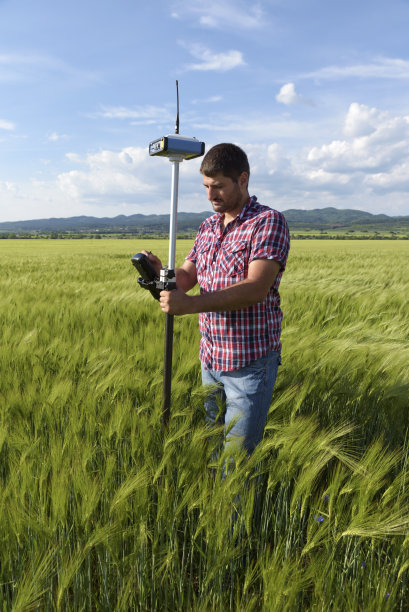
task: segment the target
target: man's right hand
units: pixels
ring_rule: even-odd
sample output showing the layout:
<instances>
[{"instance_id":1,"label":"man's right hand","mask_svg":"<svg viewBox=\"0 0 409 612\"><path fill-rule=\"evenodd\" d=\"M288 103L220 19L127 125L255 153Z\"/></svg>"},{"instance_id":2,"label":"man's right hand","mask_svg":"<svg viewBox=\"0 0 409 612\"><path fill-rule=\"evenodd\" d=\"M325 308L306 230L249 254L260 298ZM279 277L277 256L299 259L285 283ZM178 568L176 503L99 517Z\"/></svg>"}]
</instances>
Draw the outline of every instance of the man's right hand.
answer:
<instances>
[{"instance_id":1,"label":"man's right hand","mask_svg":"<svg viewBox=\"0 0 409 612\"><path fill-rule=\"evenodd\" d=\"M160 276L160 270L163 268L162 263L160 259L150 251L142 250L141 252L146 255L148 259L152 265L158 277Z\"/></svg>"}]
</instances>

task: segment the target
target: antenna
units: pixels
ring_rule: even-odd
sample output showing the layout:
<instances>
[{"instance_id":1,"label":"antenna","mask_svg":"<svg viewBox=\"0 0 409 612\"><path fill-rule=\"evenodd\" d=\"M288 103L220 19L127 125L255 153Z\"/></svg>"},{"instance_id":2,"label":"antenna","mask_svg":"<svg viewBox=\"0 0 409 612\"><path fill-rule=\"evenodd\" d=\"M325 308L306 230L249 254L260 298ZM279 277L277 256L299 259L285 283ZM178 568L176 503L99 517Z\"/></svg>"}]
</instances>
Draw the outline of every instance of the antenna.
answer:
<instances>
[{"instance_id":1,"label":"antenna","mask_svg":"<svg viewBox=\"0 0 409 612\"><path fill-rule=\"evenodd\" d=\"M175 133L164 136L149 143L149 156L162 156L170 158L171 161L176 160L180 161L192 159L204 155L205 143L193 138L186 137L179 134L179 99L178 82L176 79L177 109L175 129Z\"/></svg>"},{"instance_id":2,"label":"antenna","mask_svg":"<svg viewBox=\"0 0 409 612\"><path fill-rule=\"evenodd\" d=\"M178 80L176 80L176 85L177 103L177 111L175 129L175 134L179 134L179 97L178 84Z\"/></svg>"}]
</instances>

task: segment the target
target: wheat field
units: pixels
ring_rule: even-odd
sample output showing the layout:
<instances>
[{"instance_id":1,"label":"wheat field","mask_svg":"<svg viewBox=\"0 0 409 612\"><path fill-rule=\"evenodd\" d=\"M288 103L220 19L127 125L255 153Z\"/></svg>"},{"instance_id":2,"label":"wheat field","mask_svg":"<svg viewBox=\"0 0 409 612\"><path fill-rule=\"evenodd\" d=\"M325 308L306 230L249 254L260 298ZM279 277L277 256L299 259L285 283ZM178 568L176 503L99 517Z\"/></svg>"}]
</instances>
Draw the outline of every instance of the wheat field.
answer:
<instances>
[{"instance_id":1,"label":"wheat field","mask_svg":"<svg viewBox=\"0 0 409 612\"><path fill-rule=\"evenodd\" d=\"M203 396L199 372L197 318L192 316L175 319L172 400L172 415L168 431L160 430L164 320L156 301L138 287L130 256L146 247L167 260L167 241L105 240L0 240L0 314L2 323L0 357L0 611L32 610L170 610L408 610L409 595L409 487L408 458L409 358L409 241L294 241L280 290L284 314L282 366L279 373L263 442L250 459L237 452L233 469L225 480L221 478L225 456L214 458L213 449L222 432L204 427ZM192 243L181 239L177 246L177 264L182 262Z\"/></svg>"}]
</instances>

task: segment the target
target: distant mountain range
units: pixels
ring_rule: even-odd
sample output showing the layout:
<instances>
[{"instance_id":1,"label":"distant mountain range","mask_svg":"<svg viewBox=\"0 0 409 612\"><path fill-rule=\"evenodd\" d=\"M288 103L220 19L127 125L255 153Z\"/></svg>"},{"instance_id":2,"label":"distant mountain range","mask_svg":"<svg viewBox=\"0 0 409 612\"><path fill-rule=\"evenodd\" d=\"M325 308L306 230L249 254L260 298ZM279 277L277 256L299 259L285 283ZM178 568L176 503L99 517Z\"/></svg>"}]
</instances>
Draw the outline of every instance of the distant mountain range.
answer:
<instances>
[{"instance_id":1,"label":"distant mountain range","mask_svg":"<svg viewBox=\"0 0 409 612\"><path fill-rule=\"evenodd\" d=\"M169 214L155 215L136 214L128 216L122 215L111 218L106 217L102 218L83 216L64 218L54 218L0 223L0 233L43 233L56 232L63 233L68 232L135 233L166 233L169 229ZM343 210L329 207L324 209L304 210L291 209L283 211L291 231L310 230L322 231L337 230L366 229L374 231L384 230L391 231L397 228L409 229L409 216L394 217L383 214L376 215L363 211L348 209ZM178 232L195 232L203 220L211 215L211 210L197 213L178 212Z\"/></svg>"}]
</instances>

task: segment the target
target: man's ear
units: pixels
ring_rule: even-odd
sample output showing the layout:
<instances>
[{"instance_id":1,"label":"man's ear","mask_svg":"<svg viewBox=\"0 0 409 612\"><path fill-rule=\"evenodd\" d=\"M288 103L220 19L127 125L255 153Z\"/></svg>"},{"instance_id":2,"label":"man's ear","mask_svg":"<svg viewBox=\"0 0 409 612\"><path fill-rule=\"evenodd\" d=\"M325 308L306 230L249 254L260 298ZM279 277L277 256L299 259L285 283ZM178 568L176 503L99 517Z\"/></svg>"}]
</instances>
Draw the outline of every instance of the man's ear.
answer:
<instances>
[{"instance_id":1,"label":"man's ear","mask_svg":"<svg viewBox=\"0 0 409 612\"><path fill-rule=\"evenodd\" d=\"M249 180L249 176L247 172L243 171L239 176L238 181L240 188L247 188L248 186Z\"/></svg>"}]
</instances>

